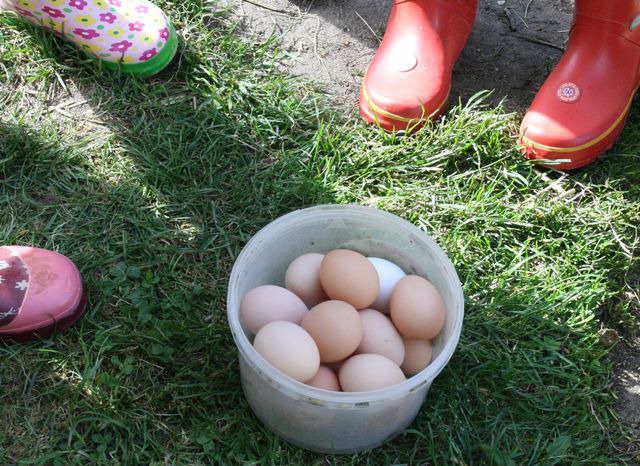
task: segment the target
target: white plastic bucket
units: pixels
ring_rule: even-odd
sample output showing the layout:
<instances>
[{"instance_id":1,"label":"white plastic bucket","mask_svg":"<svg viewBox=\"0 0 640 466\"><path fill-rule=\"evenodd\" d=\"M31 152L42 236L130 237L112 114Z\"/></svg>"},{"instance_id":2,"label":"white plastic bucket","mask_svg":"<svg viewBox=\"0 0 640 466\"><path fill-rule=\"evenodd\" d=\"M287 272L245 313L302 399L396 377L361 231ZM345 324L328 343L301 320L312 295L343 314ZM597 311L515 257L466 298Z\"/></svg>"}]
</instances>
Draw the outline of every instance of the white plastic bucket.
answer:
<instances>
[{"instance_id":1,"label":"white plastic bucket","mask_svg":"<svg viewBox=\"0 0 640 466\"><path fill-rule=\"evenodd\" d=\"M376 209L352 205L325 205L292 212L274 221L262 229L247 243L234 264L229 283L227 301L228 321L238 350L241 380L246 398L257 417L272 431L294 445L322 453L351 453L374 448L391 436L405 429L416 416L433 381L449 361L458 343L464 315L464 300L461 284L454 268L447 256L435 242L414 225L394 215ZM326 253L337 248L352 249L365 255L385 258L395 263L408 273L423 276L432 282L442 295L447 313L444 328L433 342L433 360L426 369L401 384L375 391L350 393L334 392L313 388L283 375L264 360L254 349L249 339L250 333L242 328L239 318L239 307L242 297L253 288L267 284L283 286L285 271L290 262L301 254L312 252Z\"/></svg>"}]
</instances>

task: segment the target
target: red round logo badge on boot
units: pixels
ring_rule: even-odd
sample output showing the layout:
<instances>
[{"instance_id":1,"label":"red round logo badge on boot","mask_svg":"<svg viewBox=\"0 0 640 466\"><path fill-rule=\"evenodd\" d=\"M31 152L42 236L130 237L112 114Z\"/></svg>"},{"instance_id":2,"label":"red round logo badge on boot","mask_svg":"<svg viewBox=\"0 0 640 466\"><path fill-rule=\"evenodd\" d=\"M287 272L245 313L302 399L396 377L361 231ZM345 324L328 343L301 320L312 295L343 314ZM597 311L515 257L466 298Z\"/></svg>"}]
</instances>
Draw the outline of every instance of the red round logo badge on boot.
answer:
<instances>
[{"instance_id":1,"label":"red round logo badge on boot","mask_svg":"<svg viewBox=\"0 0 640 466\"><path fill-rule=\"evenodd\" d=\"M557 97L562 101L568 103L574 103L580 98L581 94L581 90L576 84L572 83L563 83L558 89L557 93Z\"/></svg>"}]
</instances>

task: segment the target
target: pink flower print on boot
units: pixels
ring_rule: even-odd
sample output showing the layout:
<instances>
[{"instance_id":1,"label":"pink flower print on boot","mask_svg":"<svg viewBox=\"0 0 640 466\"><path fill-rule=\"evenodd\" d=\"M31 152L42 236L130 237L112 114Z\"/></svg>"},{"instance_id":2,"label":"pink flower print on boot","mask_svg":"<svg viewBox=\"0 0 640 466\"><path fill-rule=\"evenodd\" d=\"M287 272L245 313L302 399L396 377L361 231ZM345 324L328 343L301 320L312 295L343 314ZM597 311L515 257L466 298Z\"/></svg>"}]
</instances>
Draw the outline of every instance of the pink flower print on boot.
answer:
<instances>
[{"instance_id":1,"label":"pink flower print on boot","mask_svg":"<svg viewBox=\"0 0 640 466\"><path fill-rule=\"evenodd\" d=\"M35 18L33 14L29 11L21 8L19 7L15 7L15 11L21 16L26 17L30 17Z\"/></svg>"},{"instance_id":2,"label":"pink flower print on boot","mask_svg":"<svg viewBox=\"0 0 640 466\"><path fill-rule=\"evenodd\" d=\"M66 17L64 13L60 10L49 6L46 6L42 8L42 12L46 13L48 15L52 18L62 18Z\"/></svg>"},{"instance_id":3,"label":"pink flower print on boot","mask_svg":"<svg viewBox=\"0 0 640 466\"><path fill-rule=\"evenodd\" d=\"M87 1L85 0L70 0L69 2L69 6L75 8L79 10L83 10L87 5Z\"/></svg>"},{"instance_id":4,"label":"pink flower print on boot","mask_svg":"<svg viewBox=\"0 0 640 466\"><path fill-rule=\"evenodd\" d=\"M81 37L86 40L90 40L100 36L100 34L96 32L96 31L92 29L87 29L77 28L73 30L73 33Z\"/></svg>"},{"instance_id":5,"label":"pink flower print on boot","mask_svg":"<svg viewBox=\"0 0 640 466\"><path fill-rule=\"evenodd\" d=\"M52 30L103 62L104 67L142 76L150 76L162 70L172 59L176 52L178 41L173 28L164 13L155 4L148 0L1 0L23 18L39 26Z\"/></svg>"},{"instance_id":6,"label":"pink flower print on boot","mask_svg":"<svg viewBox=\"0 0 640 466\"><path fill-rule=\"evenodd\" d=\"M117 18L117 16L110 12L106 13L99 14L99 18L100 22L111 24L114 24Z\"/></svg>"},{"instance_id":7,"label":"pink flower print on boot","mask_svg":"<svg viewBox=\"0 0 640 466\"><path fill-rule=\"evenodd\" d=\"M134 21L136 22L131 23L128 25L129 29L129 31L143 31L144 25L145 24L139 21Z\"/></svg>"},{"instance_id":8,"label":"pink flower print on boot","mask_svg":"<svg viewBox=\"0 0 640 466\"><path fill-rule=\"evenodd\" d=\"M114 43L110 46L109 51L113 52L117 52L124 53L133 45L132 43L126 40L122 40L124 41Z\"/></svg>"},{"instance_id":9,"label":"pink flower print on boot","mask_svg":"<svg viewBox=\"0 0 640 466\"><path fill-rule=\"evenodd\" d=\"M31 247L0 247L0 340L9 341L18 341L33 340L46 337L63 330L77 320L83 314L86 304L86 297L80 274L74 264L64 256L55 252Z\"/></svg>"},{"instance_id":10,"label":"pink flower print on boot","mask_svg":"<svg viewBox=\"0 0 640 466\"><path fill-rule=\"evenodd\" d=\"M155 48L154 48L144 52L140 58L140 60L144 61L149 60L158 54Z\"/></svg>"}]
</instances>

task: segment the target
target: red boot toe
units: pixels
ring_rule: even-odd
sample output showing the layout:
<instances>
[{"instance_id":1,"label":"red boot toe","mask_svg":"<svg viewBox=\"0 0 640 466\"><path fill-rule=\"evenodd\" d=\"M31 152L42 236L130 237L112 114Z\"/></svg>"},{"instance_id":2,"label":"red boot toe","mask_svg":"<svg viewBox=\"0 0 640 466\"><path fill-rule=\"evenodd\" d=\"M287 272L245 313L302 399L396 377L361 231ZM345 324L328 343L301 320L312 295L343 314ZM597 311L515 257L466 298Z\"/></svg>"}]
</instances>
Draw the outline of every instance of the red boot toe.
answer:
<instances>
[{"instance_id":1,"label":"red boot toe","mask_svg":"<svg viewBox=\"0 0 640 466\"><path fill-rule=\"evenodd\" d=\"M388 130L401 130L420 127L426 121L439 115L446 105L451 86L451 75L453 67L471 31L476 14L477 0L394 0L385 35L365 75L360 98L360 111L363 118Z\"/></svg>"},{"instance_id":2,"label":"red boot toe","mask_svg":"<svg viewBox=\"0 0 640 466\"><path fill-rule=\"evenodd\" d=\"M566 51L560 62L539 91L523 120L520 133L520 143L525 156L545 166L563 169L574 169L590 164L611 147L623 129L634 96L640 82L640 0L577 0L576 13Z\"/></svg>"}]
</instances>

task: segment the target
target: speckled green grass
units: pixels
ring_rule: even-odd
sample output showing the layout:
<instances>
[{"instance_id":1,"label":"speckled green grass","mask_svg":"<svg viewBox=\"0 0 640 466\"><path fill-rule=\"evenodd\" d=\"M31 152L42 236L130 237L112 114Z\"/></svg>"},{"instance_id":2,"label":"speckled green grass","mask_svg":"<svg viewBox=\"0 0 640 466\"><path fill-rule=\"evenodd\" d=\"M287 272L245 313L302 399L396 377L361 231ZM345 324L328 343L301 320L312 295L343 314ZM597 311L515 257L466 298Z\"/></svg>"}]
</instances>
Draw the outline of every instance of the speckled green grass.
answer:
<instances>
[{"instance_id":1,"label":"speckled green grass","mask_svg":"<svg viewBox=\"0 0 640 466\"><path fill-rule=\"evenodd\" d=\"M0 347L0 464L497 464L610 464L624 460L615 447L623 436L612 408L609 365L596 333L604 325L633 330L635 309L627 290L637 275L638 217L640 210L640 111L637 107L616 151L591 167L568 176L536 170L521 159L513 148L516 117L473 101L453 109L442 121L410 138L383 134L356 121L345 121L324 106L312 90L274 72L274 50L239 40L219 14L207 14L204 1L162 1L181 36L180 54L168 70L147 82L107 73L70 46L4 16L0 20L0 244L29 244L58 250L75 260L86 279L91 303L86 315L74 328L47 342ZM372 452L338 458L295 449L268 432L253 416L242 395L234 347L225 318L226 285L233 261L247 240L266 223L293 209L327 202L364 204L388 210L420 226L449 253L465 286L467 314L458 352L435 383L418 418L406 432Z\"/></svg>"}]
</instances>

